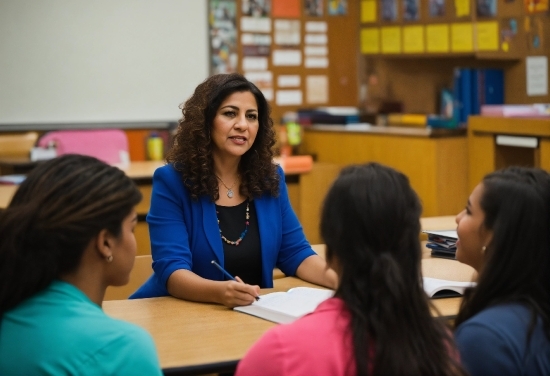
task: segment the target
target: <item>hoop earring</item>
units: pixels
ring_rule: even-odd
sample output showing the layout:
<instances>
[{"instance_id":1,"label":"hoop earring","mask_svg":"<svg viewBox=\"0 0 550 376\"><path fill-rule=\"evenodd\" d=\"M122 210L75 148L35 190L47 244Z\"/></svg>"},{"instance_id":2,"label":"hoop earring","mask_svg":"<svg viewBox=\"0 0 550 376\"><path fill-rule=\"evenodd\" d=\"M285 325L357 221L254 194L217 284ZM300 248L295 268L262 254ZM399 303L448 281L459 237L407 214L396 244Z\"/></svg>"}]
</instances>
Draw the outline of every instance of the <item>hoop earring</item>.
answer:
<instances>
[{"instance_id":1,"label":"hoop earring","mask_svg":"<svg viewBox=\"0 0 550 376\"><path fill-rule=\"evenodd\" d=\"M106 259L107 263L111 263L113 260L113 255L110 255L106 257Z\"/></svg>"}]
</instances>

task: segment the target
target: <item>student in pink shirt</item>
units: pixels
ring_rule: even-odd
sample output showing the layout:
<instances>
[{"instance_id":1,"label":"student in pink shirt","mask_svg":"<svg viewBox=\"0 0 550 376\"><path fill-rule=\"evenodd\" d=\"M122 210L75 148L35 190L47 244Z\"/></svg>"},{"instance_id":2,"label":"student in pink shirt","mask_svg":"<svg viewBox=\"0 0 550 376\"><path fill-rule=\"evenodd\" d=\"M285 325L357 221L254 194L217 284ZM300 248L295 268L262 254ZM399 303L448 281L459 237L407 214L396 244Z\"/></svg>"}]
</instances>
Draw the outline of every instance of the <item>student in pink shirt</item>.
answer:
<instances>
[{"instance_id":1,"label":"student in pink shirt","mask_svg":"<svg viewBox=\"0 0 550 376\"><path fill-rule=\"evenodd\" d=\"M441 322L431 316L429 300L423 290L420 268L421 252L419 241L421 205L406 176L396 170L374 163L345 168L331 188L325 200L321 221L321 233L326 244L326 255L329 266L339 275L339 285L333 297L320 304L314 312L288 325L280 325L268 331L249 351L238 365L236 376L261 375L335 375L464 375L457 359L450 333Z\"/></svg>"}]
</instances>

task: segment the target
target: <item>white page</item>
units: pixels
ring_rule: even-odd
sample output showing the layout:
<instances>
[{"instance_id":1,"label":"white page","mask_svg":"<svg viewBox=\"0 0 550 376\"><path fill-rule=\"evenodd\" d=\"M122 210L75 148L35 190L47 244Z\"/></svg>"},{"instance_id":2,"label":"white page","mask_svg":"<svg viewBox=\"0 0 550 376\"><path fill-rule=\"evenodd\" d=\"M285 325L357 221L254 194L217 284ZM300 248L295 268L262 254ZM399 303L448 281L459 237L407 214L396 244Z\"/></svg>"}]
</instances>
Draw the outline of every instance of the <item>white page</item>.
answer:
<instances>
[{"instance_id":1,"label":"white page","mask_svg":"<svg viewBox=\"0 0 550 376\"><path fill-rule=\"evenodd\" d=\"M431 297L436 293L443 290L451 290L463 295L465 289L469 287L473 287L477 284L474 282L466 282L452 281L433 278L427 277L423 277L423 286L426 293Z\"/></svg>"},{"instance_id":2,"label":"white page","mask_svg":"<svg viewBox=\"0 0 550 376\"><path fill-rule=\"evenodd\" d=\"M268 59L265 57L244 57L242 60L242 67L244 71L251 70L266 71L268 67Z\"/></svg>"},{"instance_id":3,"label":"white page","mask_svg":"<svg viewBox=\"0 0 550 376\"><path fill-rule=\"evenodd\" d=\"M326 22L322 21L308 21L310 22L306 22L305 27L306 32L327 32L328 28Z\"/></svg>"},{"instance_id":4,"label":"white page","mask_svg":"<svg viewBox=\"0 0 550 376\"><path fill-rule=\"evenodd\" d=\"M274 66L299 66L302 62L301 51L297 50L274 50L272 60Z\"/></svg>"},{"instance_id":5,"label":"white page","mask_svg":"<svg viewBox=\"0 0 550 376\"><path fill-rule=\"evenodd\" d=\"M277 79L277 83L279 87L299 87L301 82L301 77L298 75L279 75Z\"/></svg>"},{"instance_id":6,"label":"white page","mask_svg":"<svg viewBox=\"0 0 550 376\"><path fill-rule=\"evenodd\" d=\"M327 68L329 64L328 58L324 57L306 57L305 60L305 67L308 68Z\"/></svg>"},{"instance_id":7,"label":"white page","mask_svg":"<svg viewBox=\"0 0 550 376\"><path fill-rule=\"evenodd\" d=\"M302 97L303 95L301 90L278 90L276 93L276 105L301 105L303 100Z\"/></svg>"},{"instance_id":8,"label":"white page","mask_svg":"<svg viewBox=\"0 0 550 376\"><path fill-rule=\"evenodd\" d=\"M268 33L271 32L271 19L269 18L244 17L241 17L241 32L247 31L250 32L264 32Z\"/></svg>"}]
</instances>

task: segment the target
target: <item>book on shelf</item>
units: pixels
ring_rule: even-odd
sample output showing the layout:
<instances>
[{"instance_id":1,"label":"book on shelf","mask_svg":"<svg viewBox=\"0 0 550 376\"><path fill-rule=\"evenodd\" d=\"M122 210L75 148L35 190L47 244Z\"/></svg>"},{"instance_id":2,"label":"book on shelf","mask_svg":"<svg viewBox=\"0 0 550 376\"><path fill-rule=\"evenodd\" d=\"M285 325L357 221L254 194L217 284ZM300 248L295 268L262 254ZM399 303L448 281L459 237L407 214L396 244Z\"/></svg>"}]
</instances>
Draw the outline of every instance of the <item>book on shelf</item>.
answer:
<instances>
[{"instance_id":1,"label":"book on shelf","mask_svg":"<svg viewBox=\"0 0 550 376\"><path fill-rule=\"evenodd\" d=\"M429 297L434 299L439 298L457 297L463 295L466 288L473 287L477 286L475 282L463 282L446 280L427 277L423 277L423 287L425 291Z\"/></svg>"},{"instance_id":2,"label":"book on shelf","mask_svg":"<svg viewBox=\"0 0 550 376\"><path fill-rule=\"evenodd\" d=\"M440 230L436 231L426 230L422 232L428 235L428 240L425 246L431 249L431 255L437 257L441 257L454 259L456 254L456 242L458 238L457 235L456 230Z\"/></svg>"},{"instance_id":3,"label":"book on shelf","mask_svg":"<svg viewBox=\"0 0 550 376\"><path fill-rule=\"evenodd\" d=\"M325 300L333 296L334 291L320 288L302 287L298 287L287 290L287 292L277 292L261 295L260 300L253 302L251 305L232 308L236 311L252 315L270 321L278 323L290 323L303 316L314 311L319 304Z\"/></svg>"},{"instance_id":4,"label":"book on shelf","mask_svg":"<svg viewBox=\"0 0 550 376\"><path fill-rule=\"evenodd\" d=\"M481 115L485 116L506 117L550 117L550 104L517 104L513 105L512 104L508 105L481 105Z\"/></svg>"}]
</instances>

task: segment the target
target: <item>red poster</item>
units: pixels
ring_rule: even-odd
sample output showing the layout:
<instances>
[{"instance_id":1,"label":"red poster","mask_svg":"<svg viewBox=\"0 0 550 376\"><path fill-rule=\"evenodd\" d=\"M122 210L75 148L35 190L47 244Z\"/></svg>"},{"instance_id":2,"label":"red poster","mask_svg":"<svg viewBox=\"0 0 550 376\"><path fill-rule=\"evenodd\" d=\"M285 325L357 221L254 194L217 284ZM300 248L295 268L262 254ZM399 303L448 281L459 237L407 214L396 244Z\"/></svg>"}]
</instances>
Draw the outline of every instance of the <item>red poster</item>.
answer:
<instances>
[{"instance_id":1,"label":"red poster","mask_svg":"<svg viewBox=\"0 0 550 376\"><path fill-rule=\"evenodd\" d=\"M299 18L300 16L300 0L272 0L272 17L278 17Z\"/></svg>"}]
</instances>

